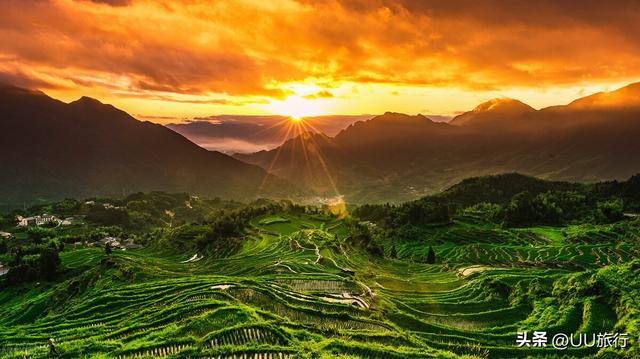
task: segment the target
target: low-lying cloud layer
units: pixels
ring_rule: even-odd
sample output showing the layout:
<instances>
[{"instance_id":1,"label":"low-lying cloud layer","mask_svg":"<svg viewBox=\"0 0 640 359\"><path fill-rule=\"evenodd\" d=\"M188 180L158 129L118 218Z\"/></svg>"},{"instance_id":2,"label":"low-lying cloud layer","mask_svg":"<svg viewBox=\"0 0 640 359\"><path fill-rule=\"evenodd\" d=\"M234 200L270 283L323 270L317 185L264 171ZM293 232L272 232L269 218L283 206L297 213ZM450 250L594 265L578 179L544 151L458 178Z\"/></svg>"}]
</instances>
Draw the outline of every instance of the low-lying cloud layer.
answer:
<instances>
[{"instance_id":1,"label":"low-lying cloud layer","mask_svg":"<svg viewBox=\"0 0 640 359\"><path fill-rule=\"evenodd\" d=\"M301 134L301 132L308 131L323 133L329 136L334 136L343 129L355 122L369 119L374 116L367 115L357 116L322 116L305 118L303 123L292 122L288 117L278 116L241 116L224 115L186 120L179 123L171 123L166 126L183 135L204 148L230 153L250 153L272 149L280 145L285 141Z\"/></svg>"}]
</instances>

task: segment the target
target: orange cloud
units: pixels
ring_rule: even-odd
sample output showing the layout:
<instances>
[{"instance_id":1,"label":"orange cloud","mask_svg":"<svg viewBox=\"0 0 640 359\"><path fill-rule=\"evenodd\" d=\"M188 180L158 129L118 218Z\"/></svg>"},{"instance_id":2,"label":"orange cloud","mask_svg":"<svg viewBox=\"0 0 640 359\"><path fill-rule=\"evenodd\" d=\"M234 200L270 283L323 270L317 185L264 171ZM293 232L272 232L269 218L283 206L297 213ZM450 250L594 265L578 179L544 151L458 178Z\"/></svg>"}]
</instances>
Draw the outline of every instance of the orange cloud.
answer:
<instances>
[{"instance_id":1,"label":"orange cloud","mask_svg":"<svg viewBox=\"0 0 640 359\"><path fill-rule=\"evenodd\" d=\"M101 89L117 96L191 102L178 96L200 96L196 103L230 104L269 99L284 99L291 93L285 84L312 81L329 84L374 84L416 87L454 87L473 91L627 81L640 78L640 44L636 38L640 30L640 9L634 1L621 0L614 3L586 0L578 3L567 1L489 1L335 0L272 0L169 1L133 0L26 0L5 2L0 17L0 81L41 88L77 88L79 92ZM309 100L334 98L334 90L304 96Z\"/></svg>"},{"instance_id":2,"label":"orange cloud","mask_svg":"<svg viewBox=\"0 0 640 359\"><path fill-rule=\"evenodd\" d=\"M323 90L313 94L309 94L305 96L304 97L304 98L309 99L328 98L332 98L334 97L332 93L326 90Z\"/></svg>"}]
</instances>

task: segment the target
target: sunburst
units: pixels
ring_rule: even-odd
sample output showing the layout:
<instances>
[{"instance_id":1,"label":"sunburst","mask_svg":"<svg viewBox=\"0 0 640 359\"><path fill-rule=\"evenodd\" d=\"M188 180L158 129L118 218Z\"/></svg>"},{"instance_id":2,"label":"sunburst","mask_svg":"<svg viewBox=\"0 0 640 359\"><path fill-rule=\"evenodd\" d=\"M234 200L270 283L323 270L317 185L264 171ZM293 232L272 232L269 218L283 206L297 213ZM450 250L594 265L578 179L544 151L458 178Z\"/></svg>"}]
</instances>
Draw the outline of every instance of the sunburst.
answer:
<instances>
[{"instance_id":1,"label":"sunburst","mask_svg":"<svg viewBox=\"0 0 640 359\"><path fill-rule=\"evenodd\" d=\"M288 117L282 120L286 123L286 129L280 142L283 143L289 139L296 139L294 146L298 147L302 154L306 163L306 170L312 173L312 162L316 162L320 166L330 188L333 193L330 197L338 198L342 198L337 188L335 181L329 167L330 167L326 157L323 153L319 144L314 136L306 136L303 134L312 133L321 133L311 124L312 120L306 118L309 116L293 115L289 112ZM260 192L264 187L269 177L273 172L280 157L283 147L279 146L272 160L267 169L267 175L264 179L260 188Z\"/></svg>"}]
</instances>

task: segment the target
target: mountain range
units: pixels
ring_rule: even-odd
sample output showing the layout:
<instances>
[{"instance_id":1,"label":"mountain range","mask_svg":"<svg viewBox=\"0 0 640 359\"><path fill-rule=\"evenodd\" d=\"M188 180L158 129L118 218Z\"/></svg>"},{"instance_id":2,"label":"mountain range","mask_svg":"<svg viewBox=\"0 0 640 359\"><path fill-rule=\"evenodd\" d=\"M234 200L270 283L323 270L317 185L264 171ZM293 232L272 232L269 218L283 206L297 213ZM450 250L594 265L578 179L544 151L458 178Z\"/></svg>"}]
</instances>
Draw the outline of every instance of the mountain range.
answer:
<instances>
[{"instance_id":1,"label":"mountain range","mask_svg":"<svg viewBox=\"0 0 640 359\"><path fill-rule=\"evenodd\" d=\"M454 118L448 123L435 122L422 115L413 116L389 112L366 121L356 122L333 137L315 133L304 133L269 151L262 151L247 155L239 154L234 156L245 162L258 165L317 194L327 196L342 194L351 202L369 202L404 201L443 190L467 177L508 172L518 172L547 179L586 182L615 179L624 180L640 171L640 83L636 83L611 92L602 92L576 100L567 105L549 107L537 110L517 100L506 98L490 100Z\"/></svg>"},{"instance_id":2,"label":"mountain range","mask_svg":"<svg viewBox=\"0 0 640 359\"><path fill-rule=\"evenodd\" d=\"M0 86L0 203L17 203L73 197L111 196L140 191L160 190L174 192L185 192L208 197L216 196L244 200L261 196L302 198L343 196L350 202L395 202L408 200L441 191L467 177L509 172L518 172L547 179L586 182L615 179L624 180L640 171L640 82L611 92L599 93L576 100L566 105L549 107L537 110L519 101L506 98L490 100L446 123L432 120L422 115L413 116L391 112L352 124L332 137L319 132L301 132L275 149L231 156L202 148L169 128L158 124L138 120L114 107L86 97L67 104L39 92L10 86Z\"/></svg>"},{"instance_id":3,"label":"mountain range","mask_svg":"<svg viewBox=\"0 0 640 359\"><path fill-rule=\"evenodd\" d=\"M230 154L237 153L249 153L276 148L285 140L295 137L299 134L291 127L292 123L290 117L271 115L266 116L244 115L217 115L219 116L199 117L187 119L177 123L169 123L164 125L181 134L200 146L210 150L215 150ZM314 129L314 131L324 133L330 136L334 136L347 126L358 121L367 120L375 116L369 115L338 115L334 116L314 116L305 118L305 127Z\"/></svg>"},{"instance_id":4,"label":"mountain range","mask_svg":"<svg viewBox=\"0 0 640 359\"><path fill-rule=\"evenodd\" d=\"M285 197L295 193L290 184L280 179L271 178L263 185L269 174L258 166L247 164L219 152L205 150L167 127L149 122L141 122L122 111L86 96L68 104L51 98L40 92L2 85L0 91L0 202L5 204L57 199L67 197L84 198L94 196L120 195L133 192L157 190L183 192L210 197L218 196L237 199L248 199L263 195Z\"/></svg>"}]
</instances>

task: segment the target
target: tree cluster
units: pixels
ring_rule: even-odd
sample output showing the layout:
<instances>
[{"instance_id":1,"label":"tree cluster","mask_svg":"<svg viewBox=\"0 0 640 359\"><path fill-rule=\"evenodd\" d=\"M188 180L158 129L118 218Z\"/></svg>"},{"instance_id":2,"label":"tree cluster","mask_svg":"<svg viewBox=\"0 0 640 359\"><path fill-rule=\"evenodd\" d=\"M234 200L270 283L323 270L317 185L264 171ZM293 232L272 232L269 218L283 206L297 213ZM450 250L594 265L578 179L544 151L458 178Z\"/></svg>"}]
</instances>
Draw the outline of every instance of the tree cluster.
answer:
<instances>
[{"instance_id":1,"label":"tree cluster","mask_svg":"<svg viewBox=\"0 0 640 359\"><path fill-rule=\"evenodd\" d=\"M57 274L61 263L58 252L63 249L53 241L45 245L33 245L17 247L12 254L12 259L9 264L10 270L5 276L5 282L10 285L17 285L38 280L52 280Z\"/></svg>"}]
</instances>

